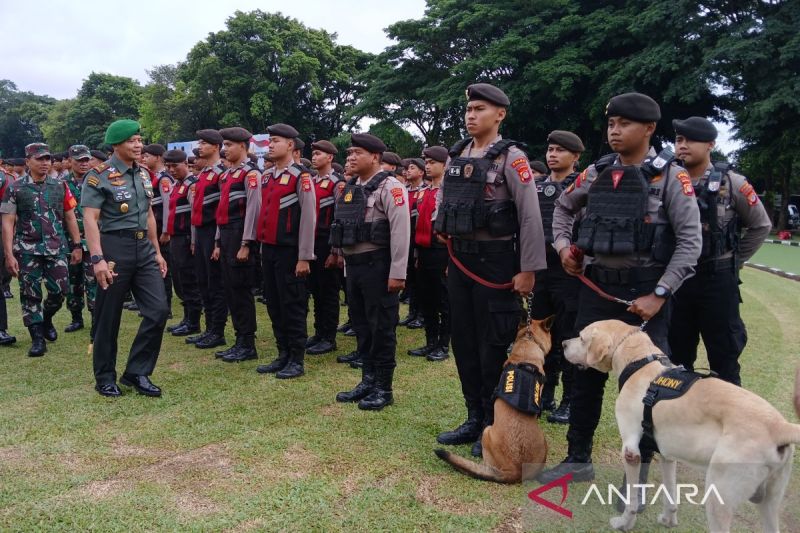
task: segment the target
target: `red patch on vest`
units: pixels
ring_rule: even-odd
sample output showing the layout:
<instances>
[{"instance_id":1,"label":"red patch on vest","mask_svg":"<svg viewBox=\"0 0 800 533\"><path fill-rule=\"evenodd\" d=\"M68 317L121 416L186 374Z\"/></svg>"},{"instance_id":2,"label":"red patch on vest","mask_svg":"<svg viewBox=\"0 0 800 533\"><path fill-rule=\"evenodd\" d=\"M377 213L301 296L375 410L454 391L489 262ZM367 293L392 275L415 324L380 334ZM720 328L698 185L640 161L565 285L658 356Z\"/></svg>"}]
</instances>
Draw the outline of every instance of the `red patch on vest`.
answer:
<instances>
[{"instance_id":1,"label":"red patch on vest","mask_svg":"<svg viewBox=\"0 0 800 533\"><path fill-rule=\"evenodd\" d=\"M531 181L533 176L530 171L527 160L524 158L517 158L511 165L517 172L519 176L522 183L527 183Z\"/></svg>"},{"instance_id":2,"label":"red patch on vest","mask_svg":"<svg viewBox=\"0 0 800 533\"><path fill-rule=\"evenodd\" d=\"M345 187L346 183L345 181L341 181L337 183L337 187L339 191L343 191Z\"/></svg>"},{"instance_id":3,"label":"red patch on vest","mask_svg":"<svg viewBox=\"0 0 800 533\"><path fill-rule=\"evenodd\" d=\"M251 171L248 175L248 187L252 189L254 189L258 187L259 176L258 172L254 171Z\"/></svg>"},{"instance_id":4,"label":"red patch on vest","mask_svg":"<svg viewBox=\"0 0 800 533\"><path fill-rule=\"evenodd\" d=\"M625 171L621 170L614 170L613 172L612 170L612 175L613 189L616 189Z\"/></svg>"},{"instance_id":5,"label":"red patch on vest","mask_svg":"<svg viewBox=\"0 0 800 533\"><path fill-rule=\"evenodd\" d=\"M573 183L569 185L565 192L565 194L569 194L570 193L574 190L576 185L574 181Z\"/></svg>"},{"instance_id":6,"label":"red patch on vest","mask_svg":"<svg viewBox=\"0 0 800 533\"><path fill-rule=\"evenodd\" d=\"M687 196L694 196L694 187L692 186L691 179L688 173L684 171L682 171L677 174L677 179L681 182L683 194Z\"/></svg>"},{"instance_id":7,"label":"red patch on vest","mask_svg":"<svg viewBox=\"0 0 800 533\"><path fill-rule=\"evenodd\" d=\"M749 182L745 182L739 190L746 199L750 207L755 206L758 202L758 196L753 187Z\"/></svg>"},{"instance_id":8,"label":"red patch on vest","mask_svg":"<svg viewBox=\"0 0 800 533\"><path fill-rule=\"evenodd\" d=\"M394 188L390 191L393 197L396 206L400 206L404 205L403 189L398 187L399 188Z\"/></svg>"},{"instance_id":9,"label":"red patch on vest","mask_svg":"<svg viewBox=\"0 0 800 533\"><path fill-rule=\"evenodd\" d=\"M164 193L169 193L170 191L171 185L169 180L165 178L160 181L161 184L161 188Z\"/></svg>"},{"instance_id":10,"label":"red patch on vest","mask_svg":"<svg viewBox=\"0 0 800 533\"><path fill-rule=\"evenodd\" d=\"M310 174L306 173L301 175L301 182L302 190L305 192L310 192L312 188L312 182L311 184Z\"/></svg>"}]
</instances>

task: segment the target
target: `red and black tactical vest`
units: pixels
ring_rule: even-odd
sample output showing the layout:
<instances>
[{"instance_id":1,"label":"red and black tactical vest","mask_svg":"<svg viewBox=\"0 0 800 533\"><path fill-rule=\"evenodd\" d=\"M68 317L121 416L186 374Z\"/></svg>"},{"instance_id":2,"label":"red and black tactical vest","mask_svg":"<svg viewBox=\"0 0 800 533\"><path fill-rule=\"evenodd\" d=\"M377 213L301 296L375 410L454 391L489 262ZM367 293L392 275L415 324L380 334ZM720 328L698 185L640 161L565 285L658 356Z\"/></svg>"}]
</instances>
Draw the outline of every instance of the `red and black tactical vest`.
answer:
<instances>
[{"instance_id":1,"label":"red and black tactical vest","mask_svg":"<svg viewBox=\"0 0 800 533\"><path fill-rule=\"evenodd\" d=\"M221 226L240 223L245 219L248 181L247 175L258 168L248 162L234 169L228 169L219 177L220 195L216 213L217 226ZM257 187L257 182L253 182L253 187ZM257 179L261 179L259 174Z\"/></svg>"},{"instance_id":2,"label":"red and black tactical vest","mask_svg":"<svg viewBox=\"0 0 800 533\"><path fill-rule=\"evenodd\" d=\"M166 228L166 232L171 235L189 235L191 231L192 206L189 202L188 198L188 194L191 188L197 181L197 176L190 175L176 185L173 189L169 199L169 216Z\"/></svg>"},{"instance_id":3,"label":"red and black tactical vest","mask_svg":"<svg viewBox=\"0 0 800 533\"><path fill-rule=\"evenodd\" d=\"M299 165L292 163L289 167L279 173L274 167L263 174L261 184L261 208L259 213L257 229L257 238L260 242L271 245L297 246L299 242L300 206L297 191L299 179L308 179L308 186L311 187L311 181L310 174Z\"/></svg>"},{"instance_id":4,"label":"red and black tactical vest","mask_svg":"<svg viewBox=\"0 0 800 533\"><path fill-rule=\"evenodd\" d=\"M156 174L148 169L147 170L150 176L154 194L151 204L156 222L157 230L159 234L163 231L163 201L168 198L172 184L174 184L173 178L164 170ZM168 179L171 185L165 191L161 184L162 179Z\"/></svg>"},{"instance_id":5,"label":"red and black tactical vest","mask_svg":"<svg viewBox=\"0 0 800 533\"><path fill-rule=\"evenodd\" d=\"M219 163L211 167L205 167L198 175L193 200L191 222L193 226L200 227L212 224L216 224L216 212L220 196L219 177L226 169Z\"/></svg>"},{"instance_id":6,"label":"red and black tactical vest","mask_svg":"<svg viewBox=\"0 0 800 533\"><path fill-rule=\"evenodd\" d=\"M445 246L437 240L434 233L434 223L432 217L436 207L436 197L439 187L430 187L418 191L417 200L417 205L418 217L416 223L416 228L414 237L416 245L426 248L435 247L441 247Z\"/></svg>"},{"instance_id":7,"label":"red and black tactical vest","mask_svg":"<svg viewBox=\"0 0 800 533\"><path fill-rule=\"evenodd\" d=\"M315 188L317 207L316 242L328 242L330 231L330 226L334 218L335 200L335 194L339 183L342 178L336 173L332 173L328 176L315 182Z\"/></svg>"}]
</instances>

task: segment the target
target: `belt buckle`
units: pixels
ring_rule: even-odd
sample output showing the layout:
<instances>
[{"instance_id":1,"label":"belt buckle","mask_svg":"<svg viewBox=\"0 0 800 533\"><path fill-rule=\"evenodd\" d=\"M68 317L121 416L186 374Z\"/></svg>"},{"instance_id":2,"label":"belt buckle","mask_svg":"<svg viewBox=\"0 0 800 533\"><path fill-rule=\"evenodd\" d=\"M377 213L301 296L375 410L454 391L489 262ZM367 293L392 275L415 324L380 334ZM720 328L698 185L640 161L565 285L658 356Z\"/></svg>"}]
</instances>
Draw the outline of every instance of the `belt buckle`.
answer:
<instances>
[{"instance_id":1,"label":"belt buckle","mask_svg":"<svg viewBox=\"0 0 800 533\"><path fill-rule=\"evenodd\" d=\"M138 240L140 240L144 238L144 231L136 231L135 234L135 238Z\"/></svg>"}]
</instances>

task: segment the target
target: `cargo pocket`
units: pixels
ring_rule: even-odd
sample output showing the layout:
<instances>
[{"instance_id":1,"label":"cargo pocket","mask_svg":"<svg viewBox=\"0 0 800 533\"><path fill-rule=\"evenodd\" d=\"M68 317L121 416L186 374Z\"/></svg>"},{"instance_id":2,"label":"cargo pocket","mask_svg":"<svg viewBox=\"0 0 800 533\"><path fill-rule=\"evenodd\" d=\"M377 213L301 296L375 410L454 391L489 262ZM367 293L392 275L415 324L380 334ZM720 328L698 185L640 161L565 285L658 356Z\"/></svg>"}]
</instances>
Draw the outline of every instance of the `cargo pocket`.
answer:
<instances>
[{"instance_id":1,"label":"cargo pocket","mask_svg":"<svg viewBox=\"0 0 800 533\"><path fill-rule=\"evenodd\" d=\"M399 319L399 296L396 292L395 293L387 294L381 297L380 302L380 311L384 316L385 320L381 322L383 327L389 327L390 323L396 326Z\"/></svg>"},{"instance_id":2,"label":"cargo pocket","mask_svg":"<svg viewBox=\"0 0 800 533\"><path fill-rule=\"evenodd\" d=\"M307 279L302 277L298 277L291 273L286 276L285 281L287 294L293 299L303 299L307 293Z\"/></svg>"},{"instance_id":3,"label":"cargo pocket","mask_svg":"<svg viewBox=\"0 0 800 533\"><path fill-rule=\"evenodd\" d=\"M488 302L489 320L487 331L487 340L488 344L505 346L511 343L514 339L522 317L520 302L516 299L511 300L491 300Z\"/></svg>"}]
</instances>

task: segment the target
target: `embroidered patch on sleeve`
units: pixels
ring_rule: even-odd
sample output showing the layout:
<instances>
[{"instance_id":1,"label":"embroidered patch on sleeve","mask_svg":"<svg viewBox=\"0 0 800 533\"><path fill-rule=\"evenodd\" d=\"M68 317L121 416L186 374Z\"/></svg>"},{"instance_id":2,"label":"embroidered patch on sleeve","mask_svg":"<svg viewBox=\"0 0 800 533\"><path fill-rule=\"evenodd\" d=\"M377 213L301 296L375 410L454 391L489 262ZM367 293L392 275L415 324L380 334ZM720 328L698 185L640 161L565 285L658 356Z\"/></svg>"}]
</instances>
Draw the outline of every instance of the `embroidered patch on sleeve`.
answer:
<instances>
[{"instance_id":1,"label":"embroidered patch on sleeve","mask_svg":"<svg viewBox=\"0 0 800 533\"><path fill-rule=\"evenodd\" d=\"M93 187L97 187L99 183L99 179L95 176L91 176L87 177L86 182L89 186Z\"/></svg>"},{"instance_id":2,"label":"embroidered patch on sleeve","mask_svg":"<svg viewBox=\"0 0 800 533\"><path fill-rule=\"evenodd\" d=\"M395 206L400 206L404 205L403 189L401 187L391 188L391 193L394 199Z\"/></svg>"},{"instance_id":3,"label":"embroidered patch on sleeve","mask_svg":"<svg viewBox=\"0 0 800 533\"><path fill-rule=\"evenodd\" d=\"M682 191L684 195L689 196L694 196L694 187L692 186L691 179L688 173L684 171L680 171L676 177L680 182L682 186Z\"/></svg>"},{"instance_id":4,"label":"embroidered patch on sleeve","mask_svg":"<svg viewBox=\"0 0 800 533\"><path fill-rule=\"evenodd\" d=\"M753 187L749 182L745 181L745 183L740 187L739 191L746 199L749 206L754 206L759 202L758 196Z\"/></svg>"},{"instance_id":5,"label":"embroidered patch on sleeve","mask_svg":"<svg viewBox=\"0 0 800 533\"><path fill-rule=\"evenodd\" d=\"M312 185L310 175L311 174L305 173L301 175L301 182L302 190L305 192L310 192L312 189Z\"/></svg>"},{"instance_id":6,"label":"embroidered patch on sleeve","mask_svg":"<svg viewBox=\"0 0 800 533\"><path fill-rule=\"evenodd\" d=\"M77 206L77 201L69 188L65 183L65 193L63 206L65 211L73 209Z\"/></svg>"},{"instance_id":7,"label":"embroidered patch on sleeve","mask_svg":"<svg viewBox=\"0 0 800 533\"><path fill-rule=\"evenodd\" d=\"M248 186L248 187L252 189L256 189L258 187L259 179L259 173L256 171L252 171L247 174Z\"/></svg>"},{"instance_id":8,"label":"embroidered patch on sleeve","mask_svg":"<svg viewBox=\"0 0 800 533\"><path fill-rule=\"evenodd\" d=\"M510 165L515 169L519 176L522 183L527 183L531 181L533 177L529 167L527 159L523 158L518 158Z\"/></svg>"},{"instance_id":9,"label":"embroidered patch on sleeve","mask_svg":"<svg viewBox=\"0 0 800 533\"><path fill-rule=\"evenodd\" d=\"M162 178L160 181L161 189L163 193L169 193L171 188L171 184L168 178Z\"/></svg>"}]
</instances>

